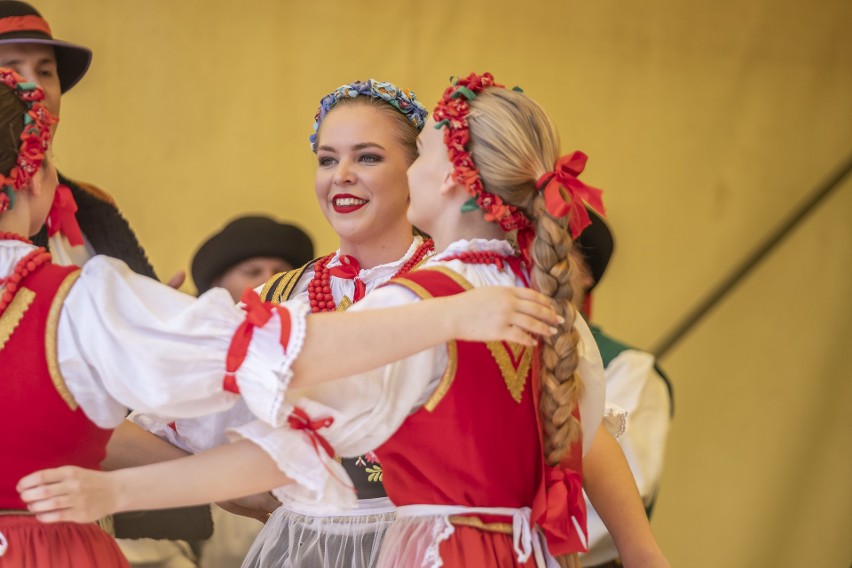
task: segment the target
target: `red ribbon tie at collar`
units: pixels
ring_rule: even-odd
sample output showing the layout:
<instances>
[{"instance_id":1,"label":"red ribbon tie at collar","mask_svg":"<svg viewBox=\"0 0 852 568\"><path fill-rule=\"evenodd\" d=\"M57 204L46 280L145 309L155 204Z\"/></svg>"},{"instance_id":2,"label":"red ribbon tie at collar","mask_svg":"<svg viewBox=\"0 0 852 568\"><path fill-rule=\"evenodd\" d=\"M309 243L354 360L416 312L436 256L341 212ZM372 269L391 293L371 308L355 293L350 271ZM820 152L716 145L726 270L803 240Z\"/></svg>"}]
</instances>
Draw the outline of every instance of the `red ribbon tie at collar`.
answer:
<instances>
[{"instance_id":1,"label":"red ribbon tie at collar","mask_svg":"<svg viewBox=\"0 0 852 568\"><path fill-rule=\"evenodd\" d=\"M330 269L329 271L330 275L343 279L354 280L355 289L353 302L358 302L365 296L366 288L365 284L358 278L361 268L359 262L353 257L349 255L341 255L340 260L341 264Z\"/></svg>"},{"instance_id":2,"label":"red ribbon tie at collar","mask_svg":"<svg viewBox=\"0 0 852 568\"><path fill-rule=\"evenodd\" d=\"M327 417L316 420L311 420L308 414L300 407L294 407L291 413L288 417L288 422L291 428L295 430L304 430L309 437L316 452L319 454L319 446L332 458L334 457L334 450L330 444L317 430L328 427L333 424L333 417Z\"/></svg>"},{"instance_id":3,"label":"red ribbon tie at collar","mask_svg":"<svg viewBox=\"0 0 852 568\"><path fill-rule=\"evenodd\" d=\"M65 185L61 184L57 186L54 198L47 220L48 235L52 236L58 232L64 235L70 244L75 246L84 244L82 232L76 218L76 213L78 208L70 189Z\"/></svg>"},{"instance_id":4,"label":"red ribbon tie at collar","mask_svg":"<svg viewBox=\"0 0 852 568\"><path fill-rule=\"evenodd\" d=\"M582 489L582 479L579 473L568 468L562 468L558 467L547 467L545 477L547 500L547 507L544 518L540 522L546 538L549 551L555 556L587 551L586 509Z\"/></svg>"},{"instance_id":5,"label":"red ribbon tie at collar","mask_svg":"<svg viewBox=\"0 0 852 568\"><path fill-rule=\"evenodd\" d=\"M553 217L562 217L570 213L570 227L572 238L577 238L591 222L584 203L600 214L605 215L602 199L602 190L586 185L577 178L585 167L587 156L582 152L576 151L570 155L559 158L554 166L554 170L544 174L537 180L537 187L543 191L547 210Z\"/></svg>"}]
</instances>

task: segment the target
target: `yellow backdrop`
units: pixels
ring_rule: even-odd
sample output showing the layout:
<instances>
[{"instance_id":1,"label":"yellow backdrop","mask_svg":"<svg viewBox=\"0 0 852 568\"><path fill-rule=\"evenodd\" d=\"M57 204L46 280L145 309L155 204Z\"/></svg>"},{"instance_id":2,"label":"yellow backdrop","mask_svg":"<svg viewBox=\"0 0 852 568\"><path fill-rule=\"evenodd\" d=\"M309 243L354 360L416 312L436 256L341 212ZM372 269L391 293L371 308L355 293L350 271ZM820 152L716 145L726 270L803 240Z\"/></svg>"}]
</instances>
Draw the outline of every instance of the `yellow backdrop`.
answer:
<instances>
[{"instance_id":1,"label":"yellow backdrop","mask_svg":"<svg viewBox=\"0 0 852 568\"><path fill-rule=\"evenodd\" d=\"M373 77L412 87L430 107L453 75L490 69L500 81L521 86L548 109L560 126L564 150L582 149L591 156L584 180L603 189L619 245L612 267L597 294L596 318L610 333L640 346L651 346L852 151L852 4L846 0L597 1L433 0L427 2L152 0L42 0L37 3L59 37L91 46L96 56L87 78L65 97L56 152L61 171L111 191L134 226L162 278L186 267L198 243L229 218L248 212L268 212L303 225L315 238L320 252L335 249L336 241L316 206L312 190L313 160L307 141L319 97L343 82ZM852 519L852 364L845 351L852 347L852 179L836 193L662 362L675 384L677 409L654 527L674 566L850 566Z\"/></svg>"}]
</instances>

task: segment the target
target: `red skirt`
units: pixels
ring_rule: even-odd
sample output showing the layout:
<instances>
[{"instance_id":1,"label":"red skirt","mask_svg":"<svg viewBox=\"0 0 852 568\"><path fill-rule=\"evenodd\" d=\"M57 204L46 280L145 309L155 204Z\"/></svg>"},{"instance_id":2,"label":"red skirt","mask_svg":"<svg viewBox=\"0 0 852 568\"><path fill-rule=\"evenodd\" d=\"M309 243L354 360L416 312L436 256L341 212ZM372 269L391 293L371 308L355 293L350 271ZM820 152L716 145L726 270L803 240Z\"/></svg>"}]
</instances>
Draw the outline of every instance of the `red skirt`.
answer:
<instances>
[{"instance_id":1,"label":"red skirt","mask_svg":"<svg viewBox=\"0 0 852 568\"><path fill-rule=\"evenodd\" d=\"M115 540L94 523L82 524L68 522L48 524L41 523L32 516L22 515L0 515L0 568L77 568L86 567L109 568L130 568L129 564L116 544Z\"/></svg>"},{"instance_id":2,"label":"red skirt","mask_svg":"<svg viewBox=\"0 0 852 568\"><path fill-rule=\"evenodd\" d=\"M514 548L512 535L482 530L477 528L466 526L456 526L453 534L446 540L440 543L440 556L443 562L443 568L484 567L518 567L533 568L537 565L533 554L525 563L519 562Z\"/></svg>"}]
</instances>

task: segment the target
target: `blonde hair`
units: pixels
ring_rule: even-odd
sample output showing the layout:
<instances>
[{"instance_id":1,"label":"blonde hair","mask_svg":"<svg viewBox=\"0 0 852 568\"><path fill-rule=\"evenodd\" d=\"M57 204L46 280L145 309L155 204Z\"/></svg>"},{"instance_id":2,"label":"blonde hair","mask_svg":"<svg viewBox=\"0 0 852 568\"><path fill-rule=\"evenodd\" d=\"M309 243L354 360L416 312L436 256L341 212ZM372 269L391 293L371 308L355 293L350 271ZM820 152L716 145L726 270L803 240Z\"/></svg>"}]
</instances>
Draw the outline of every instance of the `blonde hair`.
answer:
<instances>
[{"instance_id":1,"label":"blonde hair","mask_svg":"<svg viewBox=\"0 0 852 568\"><path fill-rule=\"evenodd\" d=\"M569 451L572 442L580 437L580 426L573 413L583 387L576 370L578 363L578 335L573 326L576 311L572 304L573 289L569 275L571 268L570 252L572 245L568 227L569 217L555 218L546 211L543 195L535 188L539 177L552 169L561 152L558 134L551 119L539 105L522 93L499 88L487 88L471 101L468 119L471 138L470 151L486 190L501 197L504 201L521 209L535 223L535 236L532 246L532 283L535 288L553 298L556 311L566 319L557 333L542 342L540 415L544 430L544 452L546 464L556 466ZM563 566L579 565L575 554L558 559Z\"/></svg>"}]
</instances>

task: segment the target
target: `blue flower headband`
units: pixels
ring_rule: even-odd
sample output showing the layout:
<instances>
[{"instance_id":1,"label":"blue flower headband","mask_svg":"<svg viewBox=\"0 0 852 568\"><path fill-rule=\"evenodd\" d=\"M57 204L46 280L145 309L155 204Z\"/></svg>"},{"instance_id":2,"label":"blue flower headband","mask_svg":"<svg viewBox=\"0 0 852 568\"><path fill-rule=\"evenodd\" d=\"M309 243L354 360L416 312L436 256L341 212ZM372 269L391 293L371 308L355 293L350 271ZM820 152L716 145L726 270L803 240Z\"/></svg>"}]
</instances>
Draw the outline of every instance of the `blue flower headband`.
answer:
<instances>
[{"instance_id":1,"label":"blue flower headband","mask_svg":"<svg viewBox=\"0 0 852 568\"><path fill-rule=\"evenodd\" d=\"M317 143L317 135L320 123L341 98L355 98L359 96L366 96L383 100L401 112L418 130L422 130L428 115L427 109L417 100L414 92L397 86L388 82L382 82L371 79L365 82L357 81L351 84L342 85L323 98L320 102L320 106L315 116L314 131L309 138L312 149L316 153Z\"/></svg>"}]
</instances>

